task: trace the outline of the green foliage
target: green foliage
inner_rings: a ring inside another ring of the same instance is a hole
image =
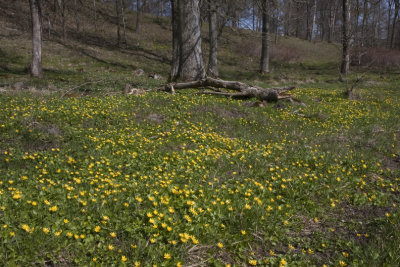
[[[210,265],[221,266],[234,263],[252,265],[364,265],[368,263],[392,265],[398,262],[399,226],[398,196],[399,192],[398,133],[399,95],[381,88],[363,89],[363,101],[346,100],[339,89],[305,89],[295,91],[295,96],[307,103],[307,107],[289,105],[284,109],[274,109],[272,104],[265,107],[249,108],[240,101],[184,93],[176,95],[153,93],[137,96],[94,96],[68,99],[52,96],[0,95],[2,110],[0,117],[0,197],[1,201],[0,220],[2,241],[0,259],[3,265],[24,265],[52,263],[69,265],[154,264],[166,266],[204,262]]]

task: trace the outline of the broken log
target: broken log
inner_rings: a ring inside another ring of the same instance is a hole
[[[194,88],[204,88],[208,87],[215,88],[222,88],[236,91],[239,93],[234,93],[214,91],[203,91],[198,93],[203,94],[210,94],[214,95],[227,96],[233,98],[238,98],[242,99],[251,98],[256,98],[262,101],[275,102],[282,98],[286,98],[286,96],[282,96],[282,94],[289,91],[294,89],[296,87],[261,88],[261,87],[255,86],[236,81],[226,81],[218,79],[208,77],[206,78],[194,81],[178,83],[170,83],[161,88],[157,89],[158,90],[174,93],[176,90]]]

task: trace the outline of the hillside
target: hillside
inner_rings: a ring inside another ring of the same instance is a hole
[[[130,83],[136,86],[149,86],[154,87],[157,82],[146,79],[133,77],[131,72],[139,68],[148,73],[159,73],[166,79],[169,73],[171,56],[171,30],[169,18],[163,17],[156,17],[146,14],[142,20],[141,32],[137,34],[134,30],[136,17],[135,12],[127,12],[127,46],[122,48],[116,48],[116,25],[112,23],[112,17],[105,16],[100,25],[101,31],[95,32],[89,11],[83,9],[79,15],[81,22],[81,31],[77,33],[74,27],[74,20],[68,21],[67,39],[63,40],[57,33],[52,33],[49,40],[45,25],[43,30],[45,39],[43,44],[45,79],[41,81],[35,81],[36,86],[52,86],[63,88],[106,77],[105,84],[115,82],[121,91],[125,83]],[[307,82],[324,82],[331,79],[330,75],[336,75],[339,63],[340,46],[334,44],[320,43],[311,43],[294,38],[279,37],[277,44],[272,45],[272,70],[270,75],[260,78],[257,73],[259,63],[260,45],[260,34],[245,30],[233,31],[226,27],[219,41],[219,59],[221,79],[257,80],[265,84],[285,84],[289,83],[300,84]],[[10,5],[7,1],[1,1],[0,6],[1,22],[1,62],[0,74],[4,84],[10,84],[22,80],[29,80],[25,73],[30,61],[31,45],[29,27],[29,11],[28,6],[25,2],[17,1]],[[208,59],[207,25],[204,25],[203,41],[204,59]],[[114,14],[112,7],[105,5],[98,9],[100,14]],[[96,86],[90,85],[91,89],[95,90]]]

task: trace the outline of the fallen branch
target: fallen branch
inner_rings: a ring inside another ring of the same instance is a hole
[[[63,98],[64,97],[73,91],[82,87],[86,85],[91,84],[99,83],[105,80],[106,79],[103,79],[99,80],[86,82],[74,87],[67,89],[65,93],[62,94],[60,98]]]
[[[290,91],[296,87],[263,88],[256,86],[246,84],[241,82],[233,81],[226,81],[218,79],[210,78],[209,77],[200,80],[188,82],[176,83],[170,83],[161,88],[156,89],[159,90],[174,93],[176,90],[194,88],[223,88],[239,92],[237,93],[233,93],[213,91],[203,91],[198,93],[203,94],[207,94],[225,96],[233,98],[239,98],[243,99],[248,98],[256,98],[262,101],[277,101],[282,98],[288,98],[288,96],[283,96],[280,94]]]

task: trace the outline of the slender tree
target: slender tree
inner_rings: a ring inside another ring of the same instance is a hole
[[[96,0],[93,0],[93,4],[94,18],[95,30],[97,33],[98,28],[97,21],[97,13]]]
[[[126,27],[126,23],[125,10],[125,4],[126,6],[125,0],[120,0],[121,13],[122,17],[123,33],[123,43],[125,46],[126,48],[127,44]]]
[[[260,69],[260,73],[264,74],[269,72],[269,0],[262,0],[262,47],[261,56]]]
[[[120,0],[115,0],[115,4],[117,17],[116,20],[117,18],[117,31],[118,47],[121,43],[121,35],[120,31],[121,25],[121,13],[120,4]]]
[[[342,55],[341,74],[346,74],[349,72],[350,60],[350,19],[351,15],[350,4],[350,0],[343,0],[342,14],[343,18],[342,33],[342,44],[343,50]]]
[[[217,25],[217,8],[216,1],[214,0],[209,0],[208,7],[209,34],[210,42],[210,49],[208,67],[207,74],[210,76],[214,77],[218,77],[219,76],[217,63],[217,40],[218,36]]]
[[[390,48],[394,48],[394,39],[395,35],[396,25],[398,19],[400,7],[400,0],[395,0],[394,2],[395,8],[393,21],[392,26],[391,39],[390,44]]]
[[[136,2],[136,9],[137,13],[136,22],[136,33],[139,33],[140,31],[140,20],[142,8],[141,2],[142,1],[138,0]],[[171,1],[171,11],[173,8],[173,4]],[[174,16],[173,12],[171,12],[171,16],[173,17]]]
[[[177,80],[179,75],[180,61],[181,57],[180,55],[181,51],[180,47],[181,41],[181,15],[179,3],[181,1],[177,0],[171,0],[171,13],[172,35],[172,59],[170,76],[169,80],[171,81],[175,81]]]
[[[39,0],[30,0],[31,21],[32,25],[32,60],[30,68],[30,72],[33,77],[43,78],[42,65],[42,36],[41,15],[41,11],[40,4]]]

